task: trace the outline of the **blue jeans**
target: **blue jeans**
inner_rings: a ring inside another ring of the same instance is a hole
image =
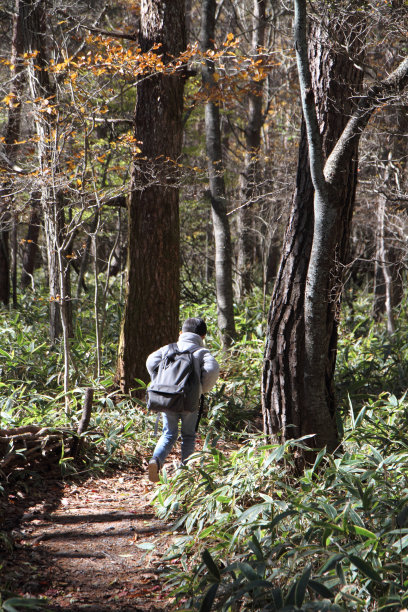
[[[153,455],[159,462],[162,467],[166,458],[170,452],[178,437],[178,423],[181,419],[181,460],[184,464],[188,458],[194,451],[196,435],[195,429],[198,416],[198,411],[186,412],[180,413],[162,412],[163,424],[163,431],[161,436],[156,445]]]

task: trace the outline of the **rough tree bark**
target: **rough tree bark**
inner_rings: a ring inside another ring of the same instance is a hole
[[[333,378],[337,339],[337,328],[341,281],[341,265],[346,259],[349,228],[355,191],[357,164],[357,146],[345,165],[336,205],[338,213],[337,227],[332,237],[336,247],[336,256],[332,260],[330,286],[321,291],[319,298],[323,301],[324,333],[325,344],[317,350],[324,369],[322,380],[326,409],[317,415],[309,403],[311,399],[307,379],[309,372],[306,360],[307,356],[315,363],[305,342],[310,341],[305,324],[305,306],[306,284],[315,225],[313,204],[314,192],[309,163],[305,124],[302,124],[297,176],[292,210],[285,237],[280,266],[272,297],[268,320],[268,332],[264,360],[262,390],[262,400],[265,432],[271,437],[281,436],[283,440],[312,433],[319,434],[315,442],[319,446],[326,444],[333,449],[337,443],[337,434],[334,420],[335,402],[333,390]],[[335,50],[331,43],[332,33],[327,23],[318,23],[313,28],[309,53],[312,72],[312,79],[317,101],[316,136],[322,143],[320,164],[322,168],[346,124],[353,107],[352,97],[360,87],[362,74],[356,67],[354,60],[360,53],[358,26],[351,20],[338,29],[347,40],[354,39],[351,49],[353,57]],[[314,97],[310,83],[309,96]]]
[[[179,189],[176,168],[182,144],[183,70],[172,73],[149,75],[141,79],[137,86],[137,99],[134,123],[134,133],[137,140],[141,142],[142,153],[134,160],[128,211],[129,227],[127,292],[118,352],[117,381],[125,392],[137,386],[135,379],[147,379],[145,361],[148,354],[158,347],[175,340],[179,329]],[[143,52],[151,51],[155,45],[160,45],[156,52],[166,64],[185,49],[185,13],[184,0],[143,0],[141,7],[140,45]]]
[[[305,307],[306,352],[308,351],[306,366],[306,376],[308,395],[306,403],[315,420],[318,444],[326,443],[330,449],[333,445],[326,438],[326,434],[319,425],[322,421],[320,415],[329,409],[324,387],[327,370],[321,358],[321,352],[326,346],[330,347],[330,338],[326,338],[325,343],[321,343],[327,328],[327,324],[322,311],[322,302],[330,302],[332,287],[330,275],[336,264],[336,249],[340,243],[337,237],[338,226],[343,219],[341,213],[342,201],[342,186],[344,182],[344,168],[353,160],[361,136],[374,110],[386,100],[391,101],[394,97],[398,98],[401,92],[408,85],[408,57],[398,67],[388,78],[370,88],[366,94],[360,98],[357,108],[353,112],[343,132],[326,162],[324,169],[324,178],[327,188],[328,199],[316,198],[314,203],[315,217],[319,214],[319,224],[315,224],[313,242],[306,286]],[[349,230],[342,233],[342,243],[348,239]],[[313,145],[309,138],[309,152]]]
[[[315,434],[315,442],[318,447],[325,445],[332,451],[337,445],[337,434],[334,420],[330,410],[330,397],[327,392],[327,384],[333,376],[334,366],[328,367],[336,348],[336,340],[330,332],[330,319],[327,315],[337,284],[333,285],[332,274],[337,277],[338,261],[348,242],[351,208],[344,208],[344,186],[350,182],[351,174],[345,170],[355,160],[358,143],[374,109],[383,103],[397,97],[408,83],[408,58],[404,60],[392,74],[383,81],[372,86],[359,100],[325,164],[321,142],[307,54],[306,25],[306,0],[295,0],[295,39],[302,104],[307,129],[311,176],[315,192],[314,199],[314,216],[313,239],[307,273],[304,294],[304,362],[298,376],[303,382],[304,405],[298,405],[293,408],[299,412],[302,427],[309,433]],[[266,359],[266,375],[270,368]],[[282,418],[279,405],[277,415]],[[269,409],[264,403],[264,412]]]
[[[218,324],[224,349],[229,347],[235,335],[235,327],[233,307],[232,264],[232,252],[230,230],[227,214],[226,198],[222,157],[219,104],[215,98],[214,62],[207,57],[202,67],[203,88],[208,96],[208,100],[205,105],[205,124],[207,157],[212,216],[215,244],[215,266]],[[216,0],[203,0],[202,4],[200,42],[202,53],[214,48]]]

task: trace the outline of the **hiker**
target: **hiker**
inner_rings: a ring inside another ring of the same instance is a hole
[[[177,344],[163,346],[149,356],[146,363],[147,368],[153,383],[157,375],[160,364],[172,348],[181,352],[191,353],[192,363],[198,387],[195,394],[194,404],[189,411],[176,412],[169,410],[163,410],[163,432],[155,448],[152,458],[149,462],[148,473],[150,481],[155,482],[159,481],[159,472],[178,437],[178,424],[181,419],[181,460],[184,465],[189,456],[194,452],[200,395],[209,391],[214,386],[219,374],[219,365],[208,349],[204,348],[203,341],[207,332],[207,326],[204,320],[200,318],[188,318],[183,324]]]

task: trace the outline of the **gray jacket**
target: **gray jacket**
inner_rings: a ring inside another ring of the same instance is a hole
[[[219,375],[219,366],[217,362],[211,354],[209,350],[204,347],[202,338],[197,334],[189,332],[182,332],[179,337],[177,344],[180,351],[186,350],[197,346],[197,350],[192,354],[194,365],[201,381],[201,393],[207,393],[214,385]],[[167,351],[168,345],[166,345],[151,354],[147,359],[146,366],[152,380],[154,379],[155,371],[157,367]]]

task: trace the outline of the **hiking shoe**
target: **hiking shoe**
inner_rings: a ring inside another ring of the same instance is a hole
[[[149,461],[148,468],[148,476],[150,481],[153,482],[158,482],[159,480],[159,474],[160,466],[158,460],[154,457]]]

